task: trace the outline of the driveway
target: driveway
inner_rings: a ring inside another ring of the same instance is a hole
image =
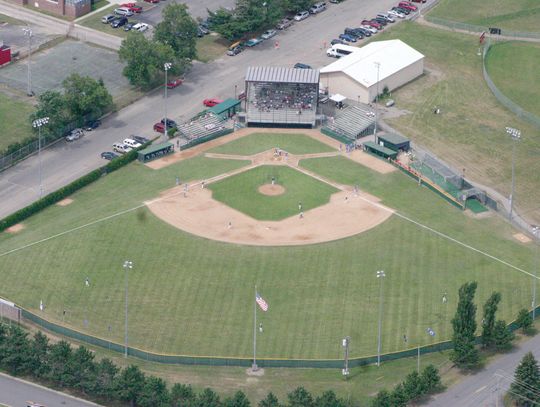
[[[182,86],[168,92],[168,116],[178,121],[187,120],[203,109],[202,100],[211,97],[225,98],[234,96],[235,88],[239,91],[244,88],[244,76],[248,66],[292,66],[297,62],[303,62],[315,67],[321,67],[335,61],[325,55],[325,46],[346,27],[357,26],[363,18],[374,16],[378,12],[387,10],[397,1],[393,0],[349,0],[336,5],[330,3],[328,10],[294,25],[270,40],[234,57],[225,56],[208,64],[195,63]],[[164,116],[164,101],[163,90],[158,90],[105,119],[102,127],[80,140],[70,144],[62,142],[42,153],[44,193],[49,193],[74,180],[83,174],[104,164],[98,155],[103,151],[110,150],[112,143],[134,134],[153,135],[152,126]],[[39,184],[39,159],[35,156],[0,174],[0,218],[29,204],[38,198]],[[279,47],[274,46],[278,41]]]
[[[208,15],[207,9],[213,11],[219,9],[220,7],[231,8],[235,6],[235,0],[185,0],[181,3],[187,4],[189,11],[193,18],[198,19],[196,18],[206,19]],[[161,2],[144,12],[139,16],[137,16],[140,21],[147,23],[153,26],[157,25],[162,20],[162,16],[161,14],[164,7],[169,3],[165,1],[159,1]]]

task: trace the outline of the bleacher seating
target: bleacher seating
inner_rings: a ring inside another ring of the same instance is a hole
[[[178,129],[181,146],[199,138],[205,137],[222,131],[226,129],[233,129],[235,123],[229,120],[224,120],[210,112],[206,112],[200,116],[190,121],[181,124]]]
[[[373,133],[375,122],[375,115],[371,109],[367,107],[355,105],[350,105],[336,111],[336,116],[327,120],[325,127],[353,141],[359,137]]]

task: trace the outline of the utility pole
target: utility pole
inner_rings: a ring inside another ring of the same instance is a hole
[[[536,294],[537,276],[537,272],[539,264],[539,246],[540,226],[533,226],[533,232],[535,239],[535,260],[533,281],[532,292],[532,317],[534,323],[536,311]]]
[[[512,156],[512,175],[511,192],[509,202],[510,200],[510,208],[509,217],[510,223],[512,220],[513,212],[513,208],[515,189],[515,163],[516,143],[520,140],[521,136],[521,131],[517,129],[509,127],[506,127],[506,132],[511,136],[513,141]]]
[[[31,82],[31,40],[33,35],[33,31],[29,28],[25,27],[27,28],[23,28],[24,35],[28,38],[28,46],[27,67],[27,96],[32,97],[33,95],[32,87]]]
[[[38,148],[39,170],[39,196],[41,200],[43,194],[42,175],[42,171],[41,148],[41,127],[49,122],[49,117],[45,117],[34,120],[32,124],[34,128],[38,128]]]
[[[164,64],[165,76],[165,114],[164,120],[165,119],[165,126],[164,133],[166,141],[168,137],[169,121],[168,123],[167,112],[167,102],[168,90],[167,86],[168,82],[168,70],[172,67],[172,63],[166,63]]]
[[[375,143],[377,143],[377,135],[376,137],[377,132],[378,112],[378,106],[380,90],[379,89],[379,80],[380,66],[380,62],[374,62],[374,63],[377,68],[377,87],[376,85],[377,93],[376,97],[375,114],[375,122],[374,129]]]
[[[384,271],[381,270],[376,272],[377,279],[381,282],[379,283],[380,293],[379,310],[378,333],[377,358],[377,366],[380,366],[381,350],[381,337],[382,325],[383,303],[383,280],[386,275]]]
[[[125,271],[125,336],[124,357],[127,358],[128,354],[128,271],[132,269],[133,267],[133,263],[132,261],[126,260],[123,265],[123,267]]]

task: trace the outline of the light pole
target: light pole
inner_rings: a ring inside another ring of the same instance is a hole
[[[39,197],[42,198],[43,193],[42,176],[42,172],[41,149],[41,127],[49,122],[49,117],[44,117],[34,120],[32,124],[34,128],[38,128],[38,148],[39,170]]]
[[[382,325],[383,303],[383,280],[386,275],[384,271],[381,270],[376,272],[377,279],[381,282],[379,283],[380,293],[379,310],[378,331],[378,336],[377,357],[377,366],[380,366],[381,344],[381,333]]]
[[[167,93],[168,87],[167,89],[168,77],[168,70],[172,67],[172,63],[164,63],[165,77],[165,126],[164,133],[167,140],[168,132],[168,128],[167,109]]]
[[[417,372],[420,373],[420,358],[421,350],[420,343],[418,343],[417,352]],[[435,331],[431,328],[427,328],[426,330],[427,334],[434,338],[435,335]]]
[[[512,221],[513,209],[513,205],[515,189],[515,157],[516,143],[520,140],[521,136],[521,131],[517,129],[509,127],[506,127],[506,131],[512,138],[514,142],[513,144],[512,157],[512,181],[510,199],[510,205],[509,220]]]
[[[535,261],[534,272],[532,292],[532,315],[533,321],[535,320],[536,302],[536,292],[537,276],[538,262],[539,258],[538,255],[539,247],[540,226],[534,226],[532,230],[535,237],[535,242],[536,246],[535,251]]]
[[[377,130],[378,112],[379,92],[379,80],[380,66],[380,62],[374,62],[374,63],[377,68],[377,87],[376,85],[377,93],[376,97],[375,114],[375,122],[374,129],[375,143],[377,143],[377,136],[376,138]]]
[[[24,35],[28,38],[28,47],[27,68],[27,96],[33,96],[32,88],[31,83],[31,69],[30,65],[31,59],[31,40],[33,35],[33,31],[29,28],[23,28]]]
[[[123,263],[123,267],[125,271],[125,344],[124,357],[127,358],[128,354],[128,271],[132,269],[133,267],[133,262],[128,260],[127,260]]]
[[[344,375],[347,379],[350,372],[349,371],[348,363],[349,361],[349,349],[350,339],[352,339],[348,336],[342,340],[342,345],[344,349],[344,368],[342,371],[343,377]]]

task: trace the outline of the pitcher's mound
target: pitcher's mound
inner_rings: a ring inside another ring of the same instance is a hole
[[[265,184],[261,186],[260,186],[258,190],[261,194],[271,196],[276,196],[285,193],[285,188],[282,186],[277,184],[271,185],[273,184]]]

